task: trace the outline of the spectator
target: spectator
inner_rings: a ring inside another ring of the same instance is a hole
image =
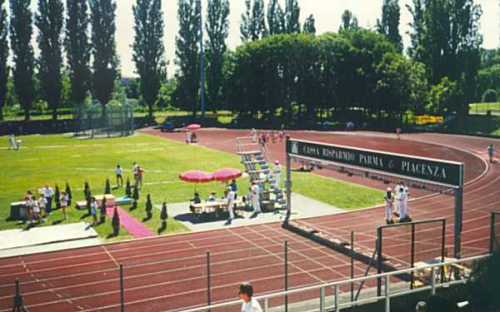
[[[35,222],[39,222],[40,220],[40,209],[39,202],[35,199],[37,198],[33,198],[32,203],[32,221]]]
[[[137,172],[136,186],[140,188],[142,188],[143,184],[144,170],[143,168],[139,166]]]
[[[91,198],[90,207],[90,213],[93,219],[93,221],[92,225],[96,225],[97,223],[97,202],[95,197],[93,197]]]
[[[226,225],[231,225],[233,220],[235,219],[234,209],[235,193],[231,188],[232,187],[228,187],[227,191],[227,198],[229,217],[226,223]]]
[[[191,199],[190,209],[193,213],[195,209],[195,205],[197,205],[201,204],[201,200],[200,196],[198,192],[195,192],[194,196],[195,197]]]
[[[252,206],[254,210],[253,218],[254,217],[255,217],[262,212],[260,204],[260,195],[261,191],[259,186],[255,181],[253,182],[252,183],[251,189],[251,194]]]
[[[40,220],[43,221],[45,218],[45,211],[47,202],[44,196],[40,196],[38,200],[38,204],[40,211],[41,217],[44,217]]]
[[[215,202],[216,200],[216,193],[214,192],[212,192],[209,196],[207,201],[210,202]]]
[[[67,220],[67,214],[66,210],[68,206],[69,198],[68,194],[66,192],[62,192],[60,198],[61,208],[64,220]]]
[[[232,191],[235,192],[235,198],[237,197],[238,189],[238,187],[235,179],[233,179],[230,184],[231,185],[229,185]]]
[[[25,200],[26,212],[26,219],[29,225],[32,221],[33,208],[34,202],[33,198],[34,198],[31,192],[32,191],[27,191],[27,192],[24,199]]]
[[[44,188],[42,188],[41,192],[43,197],[44,196],[47,203],[45,207],[46,214],[49,215],[50,215],[52,208],[52,201],[54,194],[54,190],[50,187],[47,185],[45,185]]]
[[[240,285],[239,296],[243,303],[241,308],[241,312],[262,312],[262,309],[259,304],[258,301],[253,298],[253,288],[249,283],[245,283]]]
[[[117,187],[122,187],[123,185],[123,171],[120,165],[118,163],[115,169],[116,179]]]

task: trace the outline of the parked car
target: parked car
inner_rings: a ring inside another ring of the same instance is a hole
[[[165,121],[160,127],[160,131],[163,132],[174,132],[176,128],[174,124],[171,122]]]

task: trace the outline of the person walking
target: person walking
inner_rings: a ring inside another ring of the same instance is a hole
[[[231,225],[233,220],[235,219],[234,207],[235,197],[235,192],[230,188],[232,187],[228,187],[227,192],[227,199],[228,207],[229,217],[226,223],[226,225]]]
[[[115,171],[117,187],[122,187],[123,185],[123,170],[119,164],[118,163],[115,169]]]
[[[240,299],[243,301],[241,309],[241,312],[262,312],[262,308],[257,300],[253,298],[253,295],[254,291],[252,285],[248,283],[245,283],[240,285],[239,294]]]
[[[487,149],[488,155],[489,157],[489,161],[490,163],[494,163],[494,160],[495,148],[493,144],[490,144]]]
[[[252,183],[251,190],[251,194],[252,206],[254,210],[254,213],[252,217],[255,217],[262,212],[260,202],[260,187],[255,181],[253,182]]]
[[[50,187],[47,185],[45,185],[44,188],[42,188],[41,192],[43,197],[44,196],[47,203],[45,207],[45,211],[47,215],[50,215],[52,208],[52,201],[54,194],[54,190]]]
[[[392,224],[394,223],[393,219],[393,215],[394,197],[391,188],[388,188],[386,193],[385,200],[385,205],[386,203],[385,210],[385,215],[386,223],[388,224]]]
[[[38,202],[35,197],[33,197],[32,202],[32,221],[35,222],[40,222],[40,207]]]

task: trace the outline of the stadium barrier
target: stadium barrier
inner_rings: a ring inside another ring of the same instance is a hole
[[[468,281],[468,274],[461,275],[457,278],[443,282],[438,274],[445,269],[453,266],[460,267],[470,266],[472,263],[489,258],[491,254],[466,258],[462,259],[450,260],[440,263],[436,263],[423,266],[396,271],[366,276],[313,286],[288,290],[256,297],[254,298],[261,303],[265,312],[276,311],[283,311],[285,307],[279,306],[272,306],[272,300],[297,295],[304,293],[316,292],[318,295],[317,299],[319,308],[314,308],[307,309],[303,305],[296,310],[290,306],[289,311],[319,311],[321,312],[332,311],[338,312],[342,309],[351,308],[365,304],[381,301],[385,301],[385,312],[391,312],[391,298],[427,291],[430,291],[432,295],[436,294],[437,289],[464,284]],[[384,282],[383,294],[377,295],[374,291],[372,296],[367,296],[354,302],[347,300],[341,302],[342,297],[341,288],[349,286],[352,283],[362,283],[377,280],[381,278]],[[429,285],[411,289],[410,287],[391,287],[399,276],[416,274],[430,271],[430,280]],[[181,312],[204,312],[229,311],[238,310],[242,303],[240,299],[232,301],[177,311]],[[327,296],[327,290],[333,290],[332,295]]]

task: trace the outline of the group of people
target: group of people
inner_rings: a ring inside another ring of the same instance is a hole
[[[54,201],[58,200],[63,217],[64,220],[67,220],[67,209],[69,205],[70,201],[69,194],[63,191],[59,195],[59,199],[53,198],[55,197],[55,193],[53,189],[47,185],[39,190],[39,198],[36,197],[31,190],[27,191],[24,197],[24,199],[26,210],[26,218],[28,223],[43,222],[47,216],[51,214],[52,210],[52,206]]]
[[[285,133],[283,130],[277,131],[276,130],[261,132],[260,134],[256,129],[252,129],[251,132],[252,142],[257,143],[265,149],[266,145],[271,143],[274,144],[279,142],[280,143],[284,142],[285,137]]]
[[[385,218],[387,224],[394,224],[393,214],[399,217],[399,221],[400,223],[412,221],[409,212],[409,208],[408,203],[410,195],[409,188],[403,183],[405,182],[401,182],[396,185],[394,189],[388,188],[385,197]]]
[[[134,185],[139,187],[140,188],[142,187],[144,175],[144,170],[140,165],[135,162],[134,161],[132,169],[134,180]],[[116,183],[117,187],[123,187],[123,169],[120,164],[117,164],[115,168]]]
[[[186,144],[198,143],[198,139],[197,136],[195,132],[187,131],[185,140]]]

